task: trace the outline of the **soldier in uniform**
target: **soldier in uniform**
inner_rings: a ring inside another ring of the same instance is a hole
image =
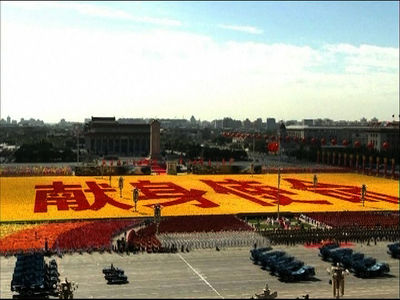
[[[315,189],[318,183],[318,179],[316,174],[314,174],[313,179],[313,185],[314,189]]]
[[[332,281],[331,279],[333,291],[333,297],[338,298],[344,295],[344,276],[350,274],[348,270],[341,267],[339,263],[337,263],[337,265],[327,269],[328,273],[332,276]],[[339,294],[340,291],[340,296]]]
[[[135,207],[135,211],[137,211],[137,210],[136,206],[138,201],[139,195],[139,190],[136,186],[133,192],[133,198]]]
[[[364,207],[364,202],[367,190],[367,188],[365,184],[362,184],[361,189],[361,194],[362,204]]]
[[[61,291],[59,293],[59,298],[62,299],[73,299],[72,287],[72,283],[67,280],[67,278],[65,278],[65,282],[61,283],[60,287]]]

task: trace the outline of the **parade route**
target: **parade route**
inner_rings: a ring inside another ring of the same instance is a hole
[[[307,248],[301,245],[289,246],[278,245],[273,247],[274,250],[283,250],[310,265],[315,267],[316,273],[315,280],[311,281],[292,283],[280,282],[276,276],[272,276],[258,265],[254,265],[250,258],[249,248],[228,248],[217,251],[213,249],[196,250],[188,253],[162,254],[136,254],[124,255],[104,253],[66,255],[62,258],[56,257],[61,280],[67,279],[77,282],[79,286],[74,295],[75,298],[220,298],[249,298],[256,293],[261,293],[267,282],[272,292],[277,290],[279,298],[295,298],[307,294],[312,298],[332,298],[332,287],[328,282],[330,278],[326,270],[331,264],[323,261],[318,255],[318,248]],[[354,244],[351,248],[356,251],[360,251],[381,261],[387,262],[391,270],[389,276],[380,278],[366,279],[358,278],[351,274],[345,278],[345,294],[343,298],[376,298],[399,298],[399,261],[390,257],[386,252],[388,242],[378,242],[377,245]],[[1,289],[0,298],[11,298],[10,284],[16,259],[15,257],[1,257]],[[128,277],[129,283],[124,285],[108,285],[101,270],[112,263],[116,266],[123,269]]]

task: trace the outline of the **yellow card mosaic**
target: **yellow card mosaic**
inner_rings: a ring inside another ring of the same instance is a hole
[[[399,210],[399,181],[348,173],[337,174],[317,174],[317,185],[313,181],[313,174],[282,174],[278,193],[278,174],[254,175],[196,175],[124,176],[122,194],[119,189],[119,177],[113,176],[109,187],[109,177],[78,177],[74,176],[46,177],[0,177],[0,221],[18,221],[107,218],[154,216],[153,205],[159,203],[162,208],[161,212],[163,216],[277,212],[279,198],[279,212],[289,212],[386,210]],[[139,189],[139,198],[136,212],[134,208],[133,193],[134,186]],[[363,206],[360,194],[360,186],[366,183],[367,191]],[[2,237],[8,233],[2,232]]]

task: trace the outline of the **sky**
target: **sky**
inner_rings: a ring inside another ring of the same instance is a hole
[[[227,117],[241,120],[272,117],[281,120],[298,120],[314,118],[329,118],[335,120],[356,120],[376,117],[380,120],[392,120],[392,114],[399,115],[399,2],[379,1],[253,1],[142,1],[100,2],[50,1],[1,1],[1,118],[24,119],[35,118],[51,123],[63,119],[80,122],[92,116],[113,116],[117,118],[189,118],[193,115],[197,119],[210,121]]]

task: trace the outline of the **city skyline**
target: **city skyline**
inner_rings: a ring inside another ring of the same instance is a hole
[[[57,123],[60,119],[81,122],[90,116],[114,116],[118,118],[189,118],[193,115],[198,119],[210,121],[228,116],[238,120],[264,118],[271,116],[286,120],[316,119],[350,120],[369,119],[390,120],[393,114],[397,117],[399,109],[399,31],[398,2],[165,2],[6,2],[1,2],[1,117],[41,119],[50,123]]]
[[[284,124],[295,125],[307,124],[307,126],[312,123],[321,124],[319,123],[339,125],[344,124],[350,125],[353,124],[364,124],[368,123],[373,124],[378,123],[382,125],[394,122],[400,122],[400,115],[392,115],[392,119],[379,119],[375,117],[368,119],[364,117],[357,119],[348,120],[342,119],[335,120],[328,118],[306,118],[298,120],[299,119],[283,119],[272,117],[250,119],[247,117],[243,119],[235,119],[227,116],[217,119],[210,120],[197,118],[193,115],[189,118],[158,118],[159,121],[185,121],[188,125],[203,124],[205,122],[211,124],[215,122],[221,122],[225,121],[232,122],[240,122],[241,126],[245,127],[249,125],[253,126],[258,124],[262,124],[266,126],[269,121],[272,121],[277,124],[283,122]],[[32,118],[21,118],[18,120],[11,117],[11,116],[4,117],[0,118],[0,125],[25,125],[36,126],[64,124],[85,123],[89,122],[92,117],[99,117],[97,116],[87,117],[82,120],[75,121],[63,118],[54,122],[48,122],[44,120]],[[100,116],[102,118],[112,118],[119,122],[126,123],[147,123],[155,119],[150,117],[138,118],[121,118],[113,116]]]

